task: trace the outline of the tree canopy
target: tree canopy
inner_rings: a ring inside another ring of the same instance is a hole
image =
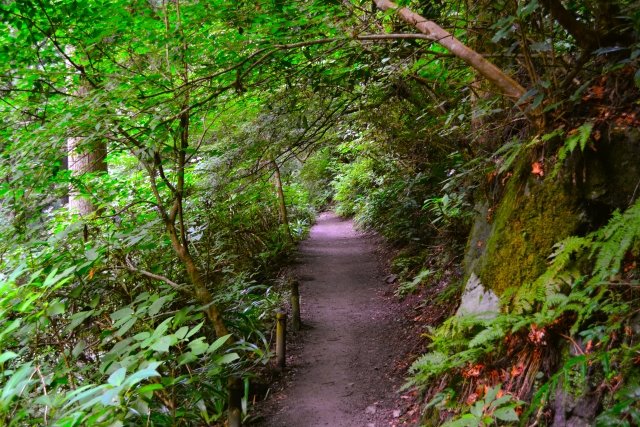
[[[459,258],[474,223],[474,208],[485,193],[494,216],[510,178],[532,172],[539,178],[575,181],[581,152],[597,151],[607,132],[635,128],[640,82],[640,10],[637,1],[461,1],[457,0],[349,1],[325,0],[113,0],[8,0],[0,4],[0,289],[1,425],[208,425],[224,418],[227,378],[233,374],[249,379],[273,356],[268,332],[273,310],[281,305],[286,286],[276,279],[282,262],[306,234],[318,208],[333,200],[338,211],[402,244],[424,244],[438,238],[449,243],[448,253]],[[593,232],[638,210],[632,199],[606,199],[607,214],[574,233],[582,238],[566,257],[601,241]],[[623,251],[600,260],[598,274],[620,267],[635,237],[623,239]],[[537,263],[516,287],[546,277]],[[520,303],[530,308],[541,302],[520,296]],[[434,374],[423,360],[424,379]],[[556,273],[569,265],[555,259]],[[448,359],[447,370],[461,367]],[[491,331],[508,329],[497,322]]]

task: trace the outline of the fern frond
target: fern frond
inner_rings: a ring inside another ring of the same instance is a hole
[[[570,133],[567,138],[564,145],[558,152],[558,157],[557,162],[551,177],[555,178],[561,166],[569,153],[573,153],[576,147],[580,144],[581,151],[584,152],[593,128],[593,124],[591,122],[587,122]]]
[[[620,269],[621,263],[627,250],[640,238],[640,201],[636,201],[634,205],[628,209],[622,214],[618,211],[615,211],[608,224],[600,230],[594,234],[596,239],[592,247],[591,256],[597,254],[593,278],[590,283],[605,280],[613,274],[617,274]]]
[[[486,329],[485,329],[476,335],[469,343],[469,347],[471,348],[483,346],[487,344],[492,343],[498,339],[502,338],[505,334],[504,330],[500,325],[495,325],[491,327]]]

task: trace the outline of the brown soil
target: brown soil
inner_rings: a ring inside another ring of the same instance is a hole
[[[312,427],[321,426],[344,427],[376,427],[403,424],[402,418],[414,418],[412,412],[405,414],[413,396],[407,392],[399,394],[395,391],[403,384],[408,353],[419,344],[415,331],[409,334],[412,312],[409,301],[400,304],[392,294],[392,285],[385,283],[385,256],[380,254],[379,241],[373,236],[355,232],[352,221],[343,219],[332,213],[323,213],[311,231],[310,238],[300,245],[298,258],[291,274],[300,281],[301,313],[304,328],[301,333],[289,337],[287,367],[283,375],[271,388],[268,401],[258,403],[257,413],[264,416],[261,427]]]

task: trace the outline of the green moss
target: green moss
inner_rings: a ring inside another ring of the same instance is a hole
[[[516,287],[534,280],[545,271],[548,265],[547,257],[551,254],[553,245],[576,232],[579,224],[579,217],[577,213],[577,197],[571,188],[567,188],[559,182],[546,179],[542,181],[530,173],[530,161],[526,159],[520,162],[508,184],[495,217],[495,228],[487,244],[485,261],[481,267],[480,278],[483,284],[500,296],[509,287]]]

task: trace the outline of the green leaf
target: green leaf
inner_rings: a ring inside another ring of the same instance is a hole
[[[183,354],[179,356],[178,356],[177,360],[179,363],[179,365],[183,365],[189,363],[190,363],[198,359],[198,358],[194,353],[190,352],[187,352]]]
[[[7,361],[8,360],[18,357],[18,354],[11,351],[9,351],[2,353],[0,356],[0,363],[3,363]]]
[[[498,407],[512,400],[513,396],[509,394],[505,394],[491,403],[490,408],[493,408]]]
[[[189,329],[187,326],[184,326],[179,329],[179,330],[175,332],[175,336],[180,340],[184,339]]]
[[[498,386],[490,388],[487,392],[485,397],[484,400],[484,405],[488,405],[494,401],[497,395],[500,390],[500,386],[498,384]]]
[[[93,297],[91,302],[90,302],[89,306],[91,309],[95,309],[98,304],[99,304],[100,300],[100,296],[98,295],[97,295]]]
[[[537,9],[539,5],[538,4],[536,0],[534,0],[530,2],[530,3],[523,7],[518,9],[516,13],[520,18],[523,18],[527,16]]]
[[[117,336],[118,335],[122,337],[130,328],[134,326],[137,321],[137,317],[133,317],[125,322],[120,328],[117,332]]]
[[[139,388],[136,390],[138,394],[145,394],[149,392],[157,390],[164,389],[164,386],[160,384],[149,384]]]
[[[94,314],[94,313],[93,309],[89,311],[79,312],[71,316],[71,322],[67,327],[65,330],[68,332],[74,329],[84,321],[85,319]]]
[[[204,325],[204,321],[195,326],[186,336],[185,339],[188,339],[198,332],[202,327]]]
[[[503,407],[495,410],[494,414],[494,417],[503,421],[519,421],[519,419],[512,405],[511,405],[507,407]]]
[[[90,261],[94,261],[99,258],[99,254],[96,249],[92,248],[85,252],[85,257]]]
[[[86,346],[86,342],[84,341],[79,341],[73,348],[71,353],[74,358],[77,358],[83,351]]]
[[[177,338],[173,334],[171,335],[163,336],[160,340],[156,341],[151,347],[152,350],[160,352],[165,352],[169,351],[170,346],[176,343],[177,342]]]
[[[527,92],[519,99],[515,105],[516,106],[521,105],[519,104],[523,103],[532,97],[536,95],[540,92],[538,89],[532,89]]]
[[[118,320],[131,316],[135,313],[134,312],[130,307],[125,307],[115,312],[110,315],[111,319],[115,321]]]
[[[126,379],[125,384],[130,387],[142,381],[152,377],[158,377],[162,376],[157,372],[157,367],[161,365],[160,361],[152,363],[146,368],[136,372]]]
[[[638,88],[640,88],[640,68],[635,74],[634,79],[635,83]]]
[[[479,418],[482,416],[483,412],[483,403],[481,402],[476,402],[470,409],[470,413],[477,418]]]
[[[231,336],[231,334],[228,334],[228,335],[218,338],[215,342],[210,345],[206,352],[211,353],[215,351],[221,347]]]
[[[200,355],[204,353],[205,353],[209,346],[205,341],[204,343],[204,336],[193,341],[189,342],[188,346],[195,355]]]
[[[149,308],[148,313],[149,316],[154,316],[159,312],[166,300],[170,298],[170,296],[164,296],[159,298],[155,301],[153,303]]]
[[[589,122],[584,123],[579,129],[580,137],[580,146],[582,151],[584,152],[587,143],[591,134],[593,127],[593,123]]]
[[[138,341],[142,341],[147,339],[152,335],[148,332],[142,332],[133,336],[133,339]]]
[[[230,363],[240,358],[240,356],[236,353],[230,353],[228,354],[222,355],[222,356],[216,359],[215,358],[215,363],[221,365]]]
[[[116,371],[108,378],[107,382],[111,385],[115,387],[121,385],[125,378],[126,374],[126,368],[121,368]]]

